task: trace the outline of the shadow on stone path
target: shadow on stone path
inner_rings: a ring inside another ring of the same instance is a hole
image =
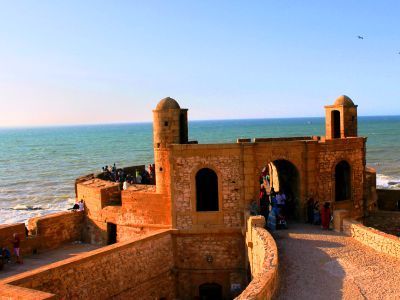
[[[280,288],[276,299],[379,299],[400,299],[400,261],[387,255],[378,253],[349,237],[330,231],[323,231],[319,227],[305,224],[290,224],[290,229],[277,231],[273,234],[278,246],[280,266]]]

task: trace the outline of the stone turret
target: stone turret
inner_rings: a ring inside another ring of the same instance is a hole
[[[153,112],[153,134],[154,156],[156,168],[157,188],[157,192],[163,193],[165,192],[169,192],[169,170],[170,172],[168,157],[168,145],[173,144],[186,144],[188,141],[188,132],[187,109],[181,109],[177,101],[169,97],[160,100],[160,101]]]
[[[357,137],[357,106],[353,102],[348,96],[342,95],[336,99],[333,105],[325,106],[326,114],[326,139],[342,138],[351,137]]]

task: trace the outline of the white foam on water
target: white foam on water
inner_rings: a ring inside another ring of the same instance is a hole
[[[398,176],[392,176],[381,174],[377,174],[376,179],[376,184],[378,188],[391,189],[400,189],[400,177]]]
[[[30,218],[42,216],[63,211],[67,211],[72,205],[76,199],[69,198],[52,204],[42,205],[29,205],[21,203],[9,208],[0,208],[0,224],[26,223]]]

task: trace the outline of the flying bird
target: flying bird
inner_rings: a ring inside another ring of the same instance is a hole
[[[362,39],[363,41],[364,37],[359,35],[358,36],[357,35],[358,39]]]

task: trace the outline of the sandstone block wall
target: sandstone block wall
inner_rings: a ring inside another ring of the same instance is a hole
[[[351,236],[360,242],[369,247],[370,247],[379,252],[385,253],[395,257],[400,258],[400,238],[387,234],[375,229],[367,227],[356,221],[348,219],[344,219],[343,222],[343,230],[347,235]]]
[[[172,270],[174,265],[173,246],[170,230],[161,230],[137,240],[120,243],[99,249],[31,271],[20,274],[3,280],[0,284],[8,284],[55,294],[60,299],[107,299],[112,297],[123,298],[130,295],[141,295],[140,299],[157,299],[162,298],[171,299],[175,298],[175,283]],[[166,285],[160,287],[160,278]]]
[[[124,223],[131,224],[154,224],[171,225],[171,206],[167,196],[163,194],[159,194],[155,192],[140,192],[128,189],[128,190],[122,192],[122,211]]]
[[[365,138],[348,138],[346,139],[339,139],[327,140],[323,143],[320,143],[318,159],[318,165],[316,174],[319,178],[317,188],[317,198],[320,202],[329,201],[333,201],[333,209],[346,209],[350,211],[353,217],[359,217],[363,215],[364,180],[365,156]],[[335,202],[335,167],[342,159],[348,162],[350,166],[351,178],[351,199],[348,201]]]
[[[223,289],[223,294],[225,298],[233,298],[230,290],[231,284],[239,284],[243,289],[245,285],[245,270],[244,241],[243,236],[239,230],[228,230],[226,231],[210,230],[208,231],[193,233],[181,233],[174,235],[175,259],[176,269],[178,273],[178,296],[182,299],[192,299],[199,296],[199,286],[205,283],[216,283],[221,285]]]
[[[0,299],[3,300],[12,300],[16,299],[21,300],[50,300],[57,299],[56,295],[39,291],[34,290],[20,287],[6,284],[1,284],[0,282]]]
[[[278,287],[278,252],[276,244],[272,236],[264,229],[265,221],[264,217],[260,216],[250,217],[247,222],[246,241],[248,248],[248,254],[252,276],[252,280],[245,290],[235,299],[244,299],[248,300],[253,299],[272,299]]]
[[[392,211],[396,211],[397,209],[397,203],[400,199],[400,190],[379,189],[377,190],[378,200],[378,204],[379,210]]]
[[[82,240],[83,220],[83,212],[62,212],[39,217],[33,218],[28,221],[28,227],[30,234],[27,238],[25,235],[25,224],[21,223],[8,225],[0,225],[0,244],[10,249],[13,247],[9,240],[13,238],[13,233],[18,233],[21,240],[21,255],[30,255],[41,251],[45,251],[57,248],[61,245],[69,242]]]
[[[174,224],[178,229],[188,229],[194,227],[204,227],[205,224],[230,228],[237,228],[241,226],[243,222],[243,205],[241,191],[243,184],[241,169],[240,148],[236,144],[232,145],[173,145],[173,149],[172,156],[173,160],[172,171],[173,184],[172,188],[173,192],[173,207],[175,215]],[[219,211],[215,212],[196,212],[196,188],[195,177],[197,172],[203,168],[210,168],[218,175]]]
[[[400,211],[376,211],[371,213],[368,217],[364,219],[364,224],[369,227],[372,227],[379,230],[392,235],[396,236],[400,236]]]
[[[35,234],[40,238],[40,250],[49,250],[54,249],[65,243],[82,240],[83,221],[84,217],[83,212],[76,212],[72,211],[70,212],[64,212],[47,215],[42,217],[32,218],[29,220],[28,227],[30,233]]]

